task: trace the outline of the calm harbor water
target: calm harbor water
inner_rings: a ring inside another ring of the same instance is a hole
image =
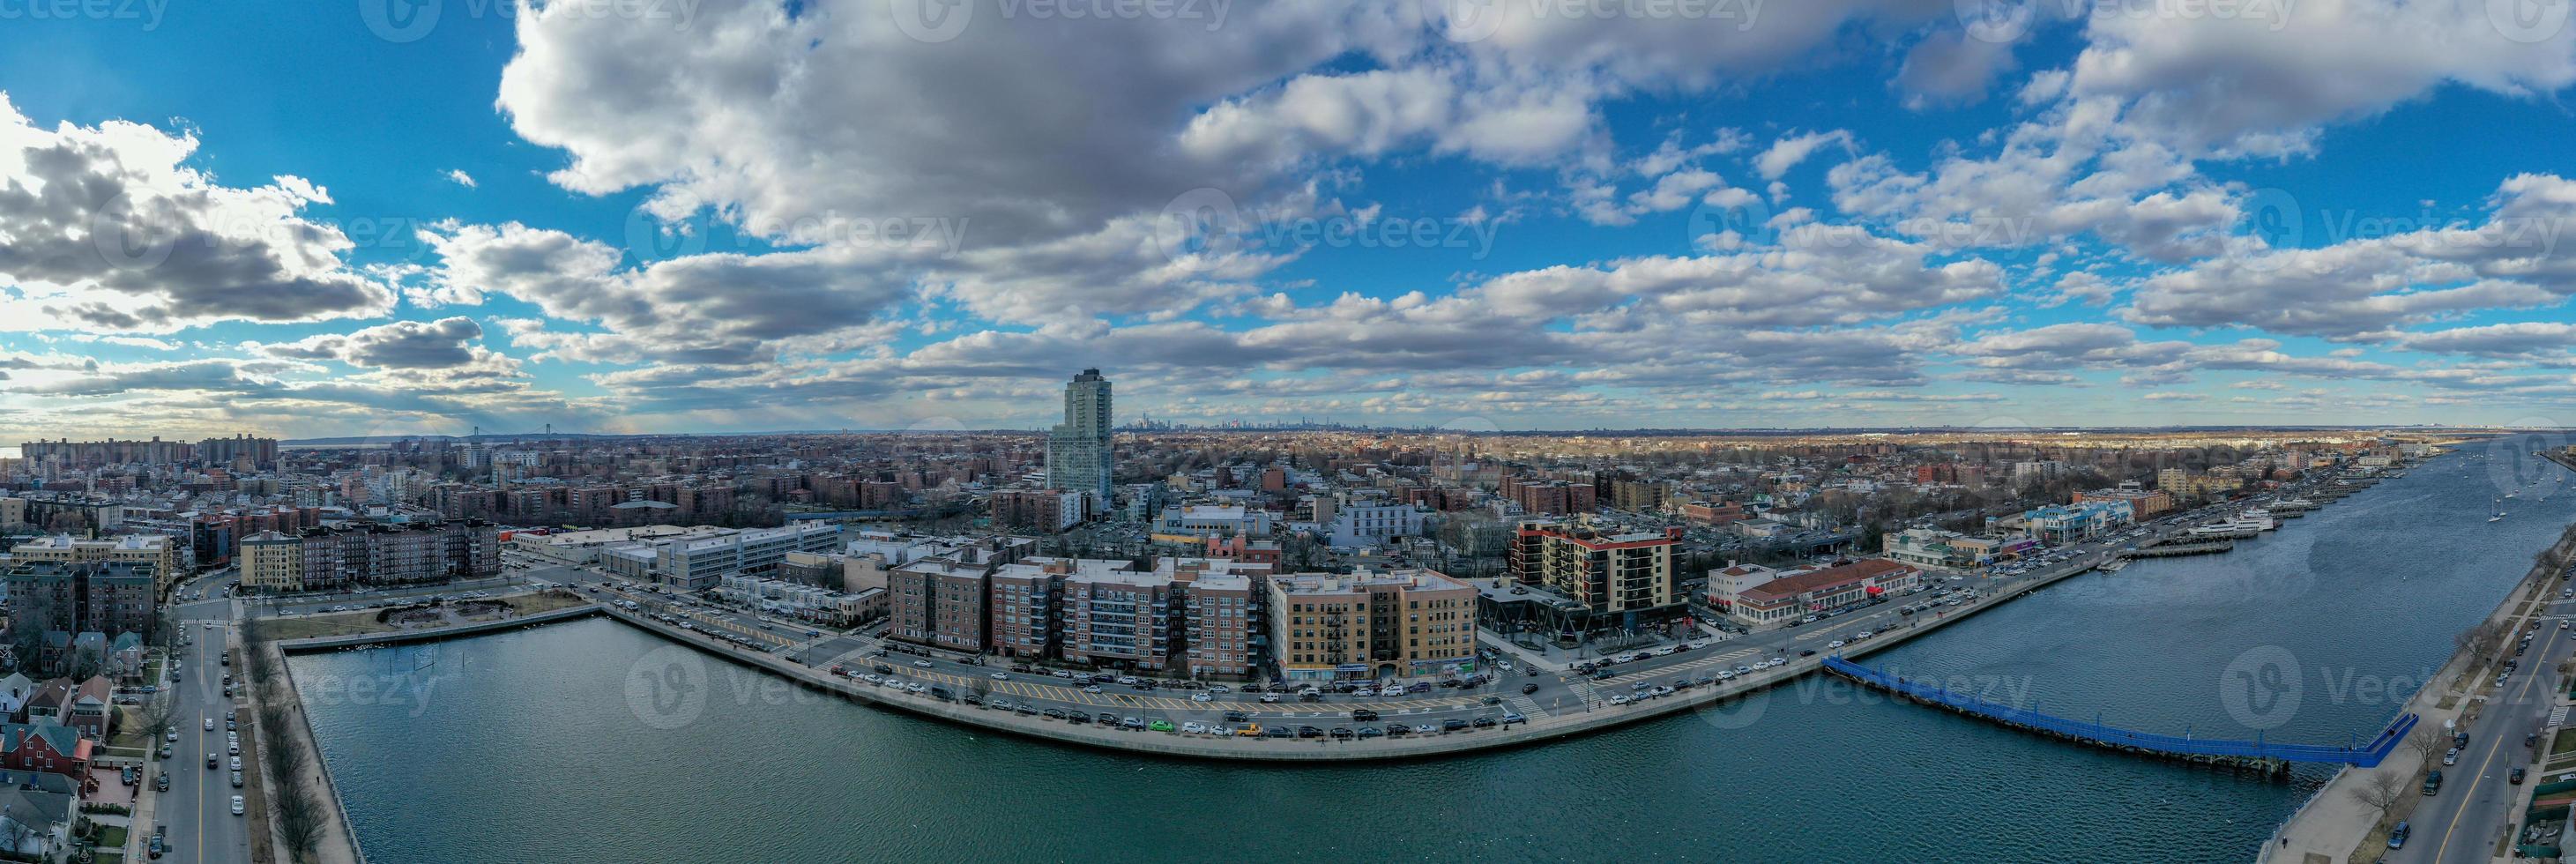
[[[762,674],[708,661],[693,699],[628,674],[688,652],[611,621],[596,619],[418,647],[304,656],[291,661],[364,847],[376,864],[468,862],[1239,859],[1248,853],[1362,860],[2089,861],[2242,861],[2325,777],[2313,770],[2281,783],[2107,754],[2042,740],[1814,678],[1730,706],[1517,752],[1393,765],[1280,768],[1171,762],[1038,744],[918,720],[798,691]],[[2484,614],[2576,512],[2576,485],[2514,447],[2471,446],[2218,556],[2144,561],[2117,573],[2080,576],[1866,661],[2057,712],[2149,730],[2329,743],[2372,734],[2451,649],[2451,635]],[[2514,488],[2507,521],[2486,523],[2492,501]]]

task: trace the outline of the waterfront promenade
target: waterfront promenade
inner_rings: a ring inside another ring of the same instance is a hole
[[[2339,771],[2284,823],[2256,857],[2258,864],[2313,864],[2376,860],[2381,849],[2363,848],[2384,839],[2384,813],[2364,800],[2361,791],[2389,776],[2406,792],[2391,810],[2402,817],[2424,806],[2413,793],[2436,753],[2426,752],[2364,768],[2354,767]],[[2488,698],[2480,693],[2490,688],[2480,668],[2488,660],[2478,655],[2476,645],[2464,645],[2408,701],[2402,710],[2420,715],[2423,729],[2469,728]],[[2557,567],[2537,563],[2483,622],[2505,633],[2522,632],[2548,614],[2551,587],[2558,582]],[[2565,560],[2576,551],[2576,526],[2572,526],[2551,549],[2550,560]],[[2446,835],[2459,821],[2455,815],[2448,825],[2423,825],[2416,838],[2427,844],[2439,844],[2450,838],[2432,836],[2437,829]],[[2477,743],[2490,750],[2513,736],[2499,729],[2479,738]],[[2552,646],[2546,645],[2528,674],[2544,674]],[[2448,792],[2455,799],[2467,793],[2455,787]],[[2551,628],[2546,635],[2555,640],[2557,632]]]
[[[1063,743],[1172,757],[1262,762],[1302,762],[1404,759],[1454,755],[1536,744],[1699,710],[1723,710],[1722,705],[1817,672],[1825,656],[1791,657],[1786,665],[1754,671],[1727,681],[1681,690],[1668,697],[1613,704],[1608,685],[1573,708],[1529,716],[1528,722],[1500,728],[1473,728],[1450,733],[1354,740],[1247,738],[1220,734],[1132,731],[972,706],[870,684],[767,652],[753,650],[605,603],[600,609],[615,619],[729,661],[780,675],[801,685],[878,706],[990,730]],[[1937,617],[1923,616],[1837,650],[1845,656],[1861,656],[1895,646],[2099,565],[2112,554],[2104,549],[2040,574],[1979,585],[1982,595]],[[1338,703],[1281,706],[1217,703],[1198,707],[1212,715],[1220,708],[1295,709],[1310,716],[1288,718],[1286,722],[1328,726],[1346,724],[1351,709],[1384,710],[1389,721],[1408,722],[1399,703]],[[1619,686],[1715,672],[1711,654],[1696,654],[1614,667],[1618,674],[1604,683]]]

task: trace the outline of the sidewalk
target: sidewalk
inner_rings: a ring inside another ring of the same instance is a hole
[[[1514,661],[1551,673],[1561,673],[1570,668],[1570,664],[1549,661],[1532,653],[1518,645],[1505,641],[1491,640],[1480,638],[1480,646],[1510,655]]]

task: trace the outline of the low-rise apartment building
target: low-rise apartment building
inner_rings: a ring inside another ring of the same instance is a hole
[[[1378,573],[1364,570],[1349,575],[1301,574],[1269,578],[1269,642],[1284,680],[1315,681],[1403,676],[1423,677],[1472,671],[1475,663],[1476,589],[1429,568]]]
[[[259,561],[244,561],[244,590],[274,592],[338,589],[354,585],[422,584],[495,575],[500,571],[499,527],[478,519],[405,523],[359,522],[304,529],[290,536],[282,532],[264,532],[244,538],[242,555]]]

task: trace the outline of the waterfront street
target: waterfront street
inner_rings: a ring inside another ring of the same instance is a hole
[[[2559,626],[2576,610],[2576,602],[2560,596],[2557,590],[2564,580],[2549,580],[2541,610],[2532,619],[2538,629],[2519,666],[2489,698],[2479,719],[2464,729],[2472,737],[2454,765],[2438,767],[2445,777],[2439,793],[2418,803],[2410,819],[2413,835],[2406,847],[2387,855],[2396,864],[2483,864],[2492,858],[2504,832],[2519,821],[2521,793],[2540,778],[2526,778],[2523,786],[2509,783],[2509,772],[2532,767],[2535,748],[2524,743],[2524,735],[2539,732],[2558,693],[2567,686],[2556,669],[2576,645],[2570,631]],[[2415,758],[2401,749],[2401,758]]]
[[[232,601],[220,596],[219,584],[230,577],[219,572],[183,588],[203,591],[197,600],[178,602],[173,613],[190,645],[178,650],[181,680],[171,691],[177,700],[171,718],[179,733],[171,758],[154,763],[154,771],[167,770],[171,779],[170,791],[154,793],[153,821],[167,829],[173,852],[160,859],[165,862],[243,864],[250,860],[248,818],[231,814],[230,800],[244,790],[232,787],[224,719],[233,701],[223,695],[223,678],[232,670],[221,663],[232,619]],[[211,753],[219,760],[219,768],[207,769],[206,760]],[[148,839],[149,827],[140,830]],[[205,728],[210,718],[215,728]]]

